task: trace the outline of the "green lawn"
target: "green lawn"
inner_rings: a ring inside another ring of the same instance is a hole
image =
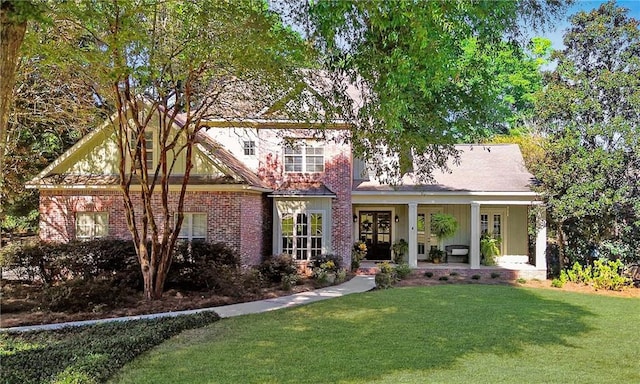
[[[126,383],[463,383],[640,383],[640,300],[570,293],[559,290],[539,290],[489,285],[442,285],[433,287],[401,288],[349,296],[291,309],[223,320],[201,329],[184,332],[125,367],[117,382]]]

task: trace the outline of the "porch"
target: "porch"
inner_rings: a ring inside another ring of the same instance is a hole
[[[525,263],[499,262],[498,265],[492,266],[481,265],[477,268],[473,268],[467,263],[441,263],[437,264],[429,262],[425,262],[419,261],[417,267],[411,269],[421,274],[428,272],[433,272],[432,278],[438,278],[442,276],[450,276],[452,272],[463,278],[472,278],[472,276],[477,275],[484,281],[492,279],[494,274],[498,273],[501,280],[516,280],[520,278],[545,280],[547,278],[546,273],[546,269],[539,269],[533,265]],[[355,273],[359,275],[375,275],[379,270],[375,261],[365,261],[361,262],[360,268]]]

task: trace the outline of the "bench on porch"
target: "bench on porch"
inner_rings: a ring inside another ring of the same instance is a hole
[[[445,248],[446,255],[446,259],[448,263],[457,262],[464,263],[468,263],[469,246],[465,245],[446,245]]]

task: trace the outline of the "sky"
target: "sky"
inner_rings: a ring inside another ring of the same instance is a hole
[[[569,19],[570,17],[580,11],[584,11],[588,12],[599,7],[601,4],[606,2],[606,0],[577,0],[576,3],[567,10],[566,15],[556,28],[543,32],[533,32],[534,36],[543,36],[549,38],[552,42],[553,49],[560,49],[564,48],[562,41],[562,39],[564,32],[570,24]],[[618,0],[616,5],[629,9],[628,16],[635,18],[636,20],[640,20],[640,0]]]

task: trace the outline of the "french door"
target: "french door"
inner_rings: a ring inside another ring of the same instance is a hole
[[[482,236],[487,235],[500,239],[500,254],[504,255],[505,247],[506,233],[505,219],[506,215],[503,209],[496,209],[492,210],[481,210],[480,215],[480,231]]]
[[[419,209],[417,215],[417,221],[416,225],[417,231],[417,249],[418,259],[421,260],[427,259],[430,249],[439,247],[437,236],[431,232],[431,215],[438,213],[442,213],[442,208],[438,207],[434,207],[432,208]]]
[[[391,241],[392,237],[391,218],[391,211],[361,211],[359,218],[359,230],[360,240],[366,244],[367,248],[367,254],[365,259],[370,260],[391,260]]]

